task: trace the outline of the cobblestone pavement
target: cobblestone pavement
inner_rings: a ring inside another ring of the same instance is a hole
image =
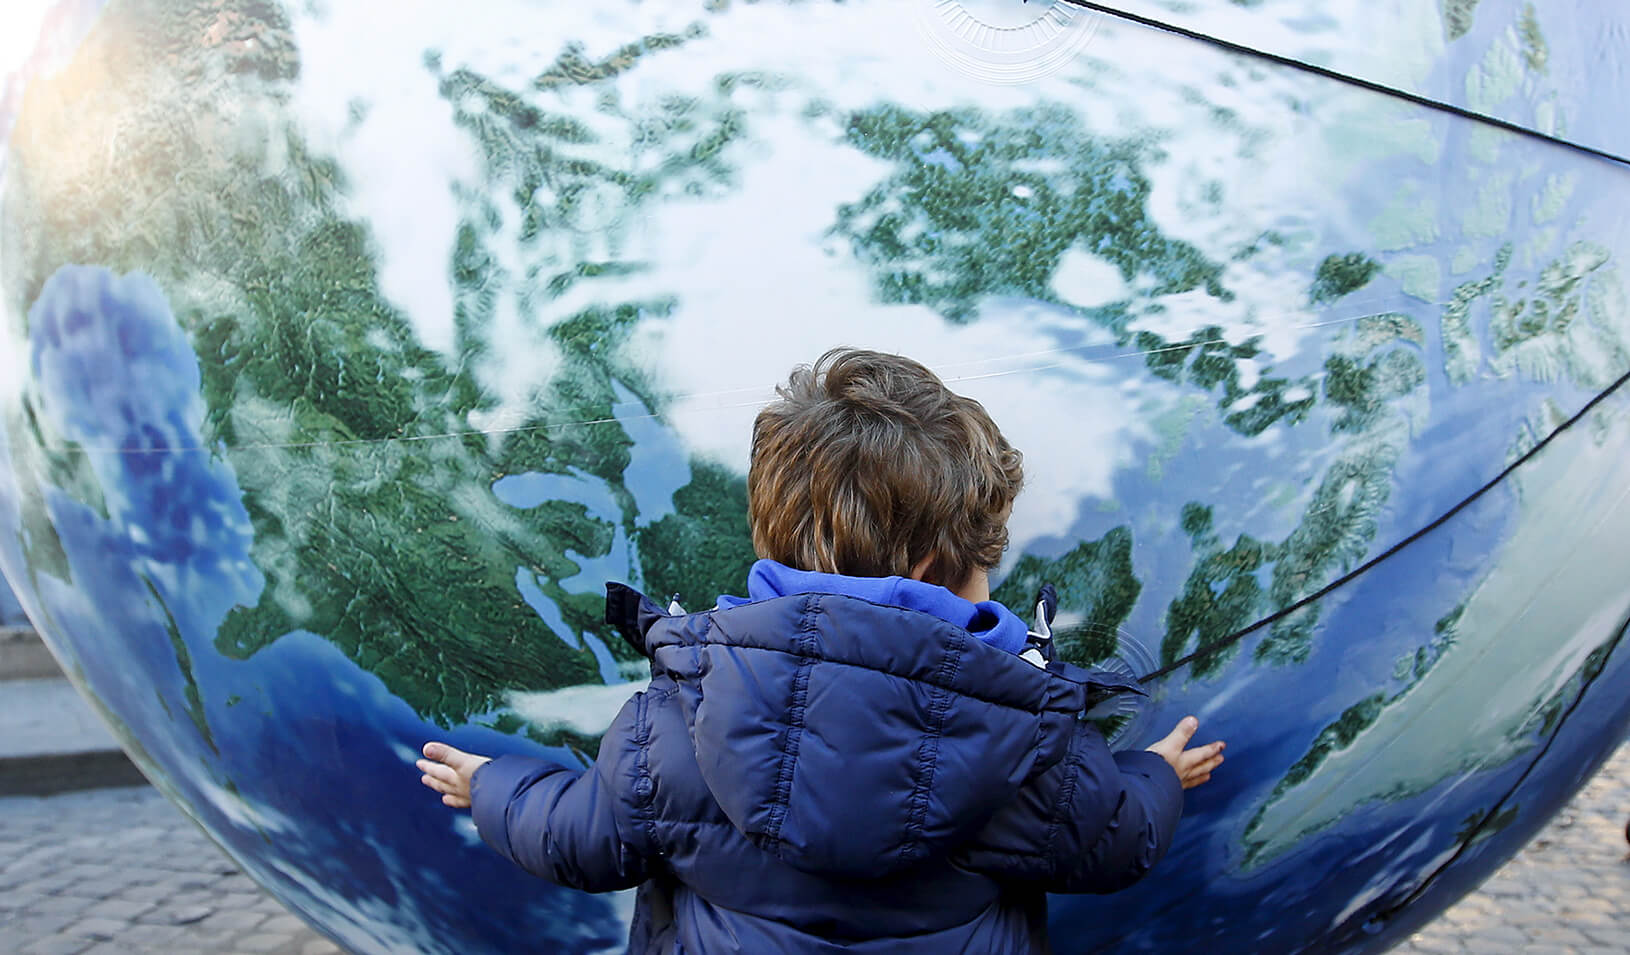
[[[1630,817],[1630,745],[1626,743],[1576,797],[1530,844],[1472,895],[1465,898],[1393,951],[1400,953],[1516,953],[1539,955],[1630,953],[1630,860],[1627,856],[1626,825]]]
[[[260,890],[154,790],[145,787],[64,794],[43,798],[0,798],[0,950],[27,955],[76,955],[80,953],[275,953],[279,955],[327,955],[340,951]],[[1626,863],[1625,823],[1630,814],[1630,745],[1626,745],[1558,818],[1527,849],[1470,896],[1396,950],[1405,953],[1630,953],[1630,864]]]
[[[25,955],[60,955],[163,952],[167,955],[238,952],[283,955],[331,955],[341,952],[254,884],[192,824],[150,786],[69,793],[47,797],[0,798],[0,950]]]

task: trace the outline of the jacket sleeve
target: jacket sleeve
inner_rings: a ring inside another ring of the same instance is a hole
[[[627,701],[603,738],[595,766],[585,770],[566,767],[552,761],[520,756],[501,756],[482,766],[472,778],[472,813],[478,833],[489,846],[530,873],[560,885],[593,893],[634,887],[649,878],[651,852],[643,826],[636,821],[636,785],[640,777],[644,692]]]
[[[1003,881],[1034,883],[1052,893],[1111,893],[1132,885],[1148,873],[1169,849],[1182,808],[1183,792],[1176,774],[1159,755],[1139,750],[1112,754],[1096,729],[1084,722],[1076,724],[1065,758],[1027,783],[956,856],[962,866]]]

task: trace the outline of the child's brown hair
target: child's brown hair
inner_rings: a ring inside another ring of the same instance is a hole
[[[923,567],[922,579],[956,590],[977,570],[995,567],[1007,545],[1006,519],[1022,484],[1022,455],[1011,447],[978,401],[952,393],[928,367],[902,356],[842,347],[825,353],[811,366],[798,366],[755,420],[748,482],[749,516],[756,553],[798,569],[859,576],[908,576]]]

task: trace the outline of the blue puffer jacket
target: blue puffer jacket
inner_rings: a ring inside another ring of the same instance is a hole
[[[1181,811],[1182,795],[1175,773],[1154,753],[1111,753],[1097,731],[1077,718],[1096,694],[1122,689],[1062,663],[1041,669],[930,613],[839,594],[800,593],[674,617],[628,588],[609,586],[607,619],[652,660],[653,683],[626,704],[604,738],[595,767],[585,772],[522,757],[500,757],[473,777],[473,816],[483,840],[528,871],[562,885],[593,892],[640,886],[630,951],[702,953],[1026,953],[1045,950],[1045,892],[1113,892],[1142,878],[1166,851]]]

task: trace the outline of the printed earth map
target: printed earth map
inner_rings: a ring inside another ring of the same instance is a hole
[[[1042,582],[1058,586],[1063,656],[1146,676],[1150,699],[1103,722],[1116,747],[1146,746],[1188,712],[1231,747],[1224,771],[1190,796],[1176,846],[1151,878],[1113,899],[1054,897],[1050,910],[1057,951],[1379,951],[1415,929],[1513,855],[1608,754],[1630,721],[1628,459],[1630,196],[1622,44],[1630,14],[1590,3],[1129,2],[1115,17],[1064,4],[691,0],[635,3],[65,0],[0,98],[0,567],[28,616],[146,774],[261,884],[338,943],[358,952],[621,951],[633,898],[554,888],[514,870],[420,785],[411,762],[425,739],[588,764],[610,719],[650,672],[602,623],[604,583],[617,579],[695,610],[741,588],[751,560],[744,483],[751,418],[793,366],[841,343],[909,353],[986,406],[1027,461],[996,596],[1024,614]]]

